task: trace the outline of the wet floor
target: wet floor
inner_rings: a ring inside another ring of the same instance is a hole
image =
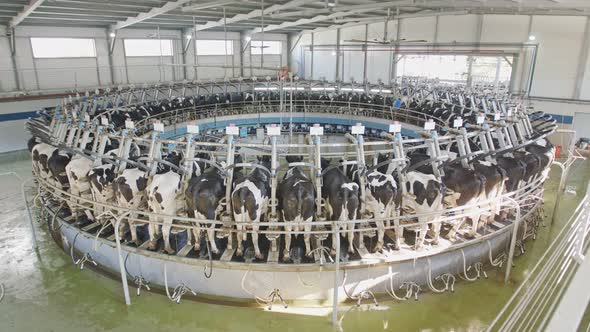
[[[271,312],[261,309],[210,304],[186,300],[179,304],[171,303],[165,295],[143,291],[139,298],[132,293],[132,306],[125,307],[120,282],[89,270],[80,271],[66,254],[57,247],[42,225],[35,224],[39,247],[38,253],[32,250],[31,237],[20,189],[20,180],[13,175],[1,175],[0,183],[0,281],[5,287],[5,296],[0,305],[0,331],[253,331],[324,331],[332,329],[330,313],[317,316]],[[392,300],[380,301],[380,307],[364,305],[359,308],[344,309],[340,312],[341,328],[346,331],[481,331],[493,319],[549,244],[552,236],[557,233],[583,194],[590,172],[590,162],[578,162],[572,171],[568,185],[575,187],[578,195],[564,194],[558,217],[553,224],[547,219],[536,240],[527,242],[525,255],[516,259],[511,280],[506,286],[503,282],[504,270],[488,270],[489,278],[474,282],[458,281],[454,293],[436,294],[426,292],[420,294],[418,301],[396,302]],[[13,160],[5,162],[0,161],[0,174],[13,171],[25,179],[31,177],[29,160]],[[559,174],[555,171],[546,186],[545,215],[551,215]]]

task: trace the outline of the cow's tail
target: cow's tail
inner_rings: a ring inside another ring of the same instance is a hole
[[[303,203],[304,199],[303,194],[304,194],[303,189],[301,186],[298,186],[296,194],[297,200],[297,215],[303,216]]]

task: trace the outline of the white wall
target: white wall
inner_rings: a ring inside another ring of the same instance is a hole
[[[163,57],[125,57],[124,40],[131,38],[148,38],[157,34],[155,29],[123,29],[118,31],[113,51],[112,57],[109,57],[109,45],[108,30],[101,28],[76,28],[21,26],[16,28],[16,65],[22,91],[52,91],[61,92],[66,89],[86,89],[111,85],[152,83],[161,81],[202,79],[220,79],[240,76],[240,33],[232,32],[228,33],[228,39],[234,40],[234,56],[228,56],[227,65],[237,67],[222,69],[226,62],[223,56],[211,56],[197,55],[195,62],[194,42],[188,47],[187,52],[183,57],[183,47],[186,42],[183,33],[180,29],[161,29],[159,33],[161,39],[173,39],[173,56]],[[30,37],[77,37],[94,39],[97,57],[91,58],[33,59]],[[8,37],[1,31],[0,39],[0,93],[16,91],[16,86]],[[264,55],[264,67],[277,68],[286,64],[288,58],[287,35],[266,33],[265,40],[277,40],[283,43],[283,53],[279,55]],[[260,76],[275,75],[277,70],[260,70],[261,56],[251,56],[252,70],[250,74],[250,48],[246,48],[243,55],[244,63],[248,70],[244,72],[245,76],[256,75]],[[223,39],[225,35],[221,32],[199,31],[196,39]],[[195,76],[194,63],[205,67],[199,68]],[[256,34],[251,39],[261,40],[262,35]],[[182,63],[187,65],[186,71]]]
[[[586,63],[580,64],[587,17],[555,16],[502,15],[454,15],[450,16],[407,18],[391,21],[388,27],[388,38],[395,38],[399,27],[399,37],[408,40],[423,39],[429,42],[504,43],[527,43],[529,34],[535,35],[539,45],[532,88],[530,94],[537,97],[571,99],[590,99],[590,59]],[[371,52],[368,59],[367,78],[371,83],[380,78],[387,82],[392,59],[389,52]],[[342,76],[347,80],[353,77],[358,81],[363,81],[364,52],[345,51]],[[369,38],[383,38],[383,22],[367,25],[359,25],[340,29],[340,40],[358,39],[364,40],[367,26]],[[336,76],[333,55],[323,51],[314,51],[314,59],[313,78],[317,79],[323,76],[333,80]],[[333,30],[314,33],[314,45],[336,45],[336,32]],[[575,96],[576,81],[579,69],[586,66],[586,73],[582,81],[581,96]],[[522,56],[517,72],[520,77],[528,77],[527,73],[529,65]],[[300,62],[302,55],[300,49],[293,52],[294,63]],[[297,48],[311,44],[311,38],[302,39]],[[522,79],[517,88],[528,88]],[[311,77],[312,72],[306,68],[305,75]]]
[[[0,121],[0,153],[17,150],[26,149],[26,143],[30,136],[27,130],[25,130],[25,125],[26,119],[20,119],[22,120],[6,121]],[[57,105],[60,99],[49,98],[51,99],[28,100],[22,101],[4,102],[0,103],[0,118],[7,114],[29,112],[39,110],[45,107],[53,106]]]
[[[399,37],[409,40],[416,39],[423,39],[429,42],[450,43],[454,42],[475,43],[521,44],[528,42],[529,35],[534,35],[539,46],[536,59],[535,69],[530,96],[541,97],[544,101],[535,101],[536,106],[547,113],[572,116],[575,124],[575,113],[590,113],[590,104],[582,101],[590,99],[590,56],[584,60],[583,54],[590,51],[581,49],[586,45],[585,38],[590,39],[590,32],[585,33],[588,21],[588,17],[509,15],[457,15],[433,17],[407,18],[390,21],[388,27],[388,39],[395,39],[399,30]],[[313,71],[311,69],[311,52],[301,50],[312,43],[311,33],[306,33],[301,39],[291,56],[291,62],[300,76],[316,79],[323,77],[332,80],[336,77],[335,56],[326,51],[318,51],[319,47],[314,48]],[[379,78],[386,82],[389,80],[393,57],[386,51],[380,52],[370,51],[367,60],[367,80],[375,83]],[[357,81],[363,81],[364,53],[358,46],[356,51],[342,51],[341,66],[338,73],[347,81],[353,77]],[[368,38],[383,38],[383,23],[366,24],[340,28],[340,40],[360,39],[364,40],[367,27]],[[526,81],[530,64],[526,59],[533,59],[531,50],[529,55],[522,54],[517,66],[515,84],[515,89],[524,90],[528,88]],[[336,45],[336,30],[314,33],[314,45]],[[580,96],[576,95],[576,82],[579,78],[581,83]],[[585,69],[584,75],[579,77],[580,68]],[[556,100],[547,102],[547,98]],[[293,43],[297,36],[292,36]]]
[[[182,30],[176,29],[163,29],[159,31],[161,39],[173,39],[173,56],[163,57],[125,57],[124,40],[130,38],[147,38],[156,34],[155,29],[123,29],[118,31],[112,55],[109,57],[109,45],[108,30],[101,28],[71,28],[28,26],[19,26],[16,30],[16,64],[21,91],[38,94],[55,92],[59,93],[74,89],[85,90],[115,85],[153,83],[161,81],[202,80],[222,79],[226,77],[238,77],[242,74],[239,67],[243,58],[245,77],[253,75],[260,77],[276,75],[277,69],[260,70],[261,55],[250,55],[250,47],[246,48],[240,57],[240,39],[245,35],[235,32],[229,32],[227,37],[234,42],[234,56],[228,56],[227,65],[235,68],[222,68],[226,63],[225,56],[214,56],[196,55],[193,41],[183,56],[183,47],[187,41]],[[97,57],[92,58],[33,59],[30,37],[77,37],[94,39]],[[56,106],[56,100],[45,100],[10,102],[0,101],[0,153],[24,148],[29,134],[23,129],[25,120],[13,120],[7,121],[3,114],[29,112],[48,106]],[[0,95],[12,96],[17,90],[8,38],[4,29],[0,28]],[[288,54],[287,35],[282,34],[266,33],[263,40],[282,41],[282,55],[264,55],[263,67],[276,68],[287,64]],[[197,40],[212,39],[224,40],[224,32],[199,31],[196,36]],[[262,36],[258,34],[252,36],[252,40],[262,40]],[[195,70],[194,64],[202,66]],[[242,39],[242,45],[246,45],[246,41]]]

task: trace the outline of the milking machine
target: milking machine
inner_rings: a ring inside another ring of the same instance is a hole
[[[204,142],[198,126],[212,120],[204,117],[189,125],[182,139],[164,139],[171,136],[164,124],[176,125],[189,111],[198,114],[198,106],[152,116],[135,123],[125,123],[125,129],[108,124],[108,112],[115,110],[123,112],[145,102],[152,102],[204,91],[208,93],[254,92],[263,88],[275,88],[275,82],[253,79],[235,82],[163,84],[152,86],[121,86],[114,90],[106,89],[99,95],[68,99],[61,109],[55,109],[48,129],[53,143],[87,155],[96,160],[96,165],[103,162],[115,164],[117,176],[129,165],[144,166],[130,159],[131,151],[139,144],[148,146],[145,167],[149,178],[155,175],[159,164],[168,165],[162,152],[181,151],[185,157],[179,167],[170,167],[181,174],[181,192],[185,191],[196,161],[219,168],[214,151],[206,151],[211,159],[194,157],[202,146],[223,149],[226,166],[223,170],[226,192],[222,201],[221,228],[215,229],[215,238],[228,237],[227,246],[219,258],[213,259],[210,252],[206,261],[190,255],[192,236],[192,229],[203,229],[178,208],[171,238],[185,237],[186,245],[176,245],[174,258],[160,252],[147,252],[145,242],[136,249],[123,242],[119,232],[103,237],[92,228],[79,228],[58,216],[59,230],[67,240],[81,234],[70,247],[85,255],[75,260],[80,265],[95,260],[100,268],[121,272],[126,304],[130,303],[127,279],[134,281],[139,290],[149,284],[165,286],[169,299],[178,303],[185,294],[204,294],[260,299],[267,306],[301,298],[318,298],[326,301],[332,295],[333,314],[337,320],[339,301],[349,297],[359,304],[365,300],[375,301],[376,292],[386,292],[396,299],[418,298],[423,280],[432,292],[454,291],[455,271],[469,281],[484,276],[483,263],[489,261],[492,266],[501,267],[505,256],[510,266],[521,234],[517,232],[520,219],[527,219],[538,204],[529,208],[517,206],[533,194],[538,196],[541,179],[523,186],[512,196],[501,199],[500,208],[516,210],[514,222],[497,223],[495,230],[463,244],[459,250],[453,242],[439,251],[454,258],[446,261],[439,252],[391,250],[370,254],[364,244],[364,236],[375,237],[376,230],[367,211],[366,174],[384,165],[398,178],[398,188],[404,191],[405,171],[409,166],[407,155],[413,150],[425,148],[430,157],[426,162],[439,180],[444,175],[441,165],[451,161],[445,151],[456,145],[461,165],[470,168],[470,161],[524,146],[531,143],[531,137],[546,137],[554,128],[552,123],[539,124],[529,118],[529,111],[503,97],[492,98],[480,92],[440,87],[390,87],[365,83],[362,87],[354,83],[299,82],[290,84],[290,110],[301,104],[305,113],[322,112],[334,117],[332,101],[293,100],[294,91],[312,92],[314,88],[332,86],[335,92],[390,91],[393,97],[406,97],[406,106],[411,100],[426,101],[437,100],[459,105],[476,114],[476,124],[464,125],[459,117],[450,124],[405,110],[398,111],[422,127],[405,123],[419,138],[402,137],[402,123],[389,123],[382,117],[356,124],[360,116],[375,117],[377,104],[368,108],[349,101],[338,105],[338,111],[351,127],[351,132],[343,135],[347,143],[330,144],[321,140],[325,128],[313,125],[303,144],[292,144],[293,118],[289,122],[290,144],[278,144],[282,126],[266,126],[267,141],[262,144],[243,143],[239,138],[239,127],[227,125],[222,141],[215,143]],[[247,161],[236,163],[236,154],[239,148],[252,149],[271,156],[271,168],[262,170],[269,173],[271,191],[266,217],[259,230],[271,243],[266,260],[234,259],[236,223],[233,219],[231,198],[235,167],[252,168],[261,166]],[[312,250],[308,254],[315,260],[289,263],[279,262],[281,229],[277,194],[280,155],[301,155],[309,161],[289,163],[288,167],[309,167],[310,178],[316,190],[316,209],[312,227]],[[351,221],[357,233],[355,247],[361,258],[348,261],[340,253],[340,222],[329,220],[322,195],[323,175],[327,169],[321,167],[321,156],[335,156],[328,149],[343,146],[352,154],[337,166],[356,167],[360,184],[360,219]],[[281,81],[278,85],[280,99],[241,105],[224,114],[225,106],[207,105],[204,109],[218,122],[217,116],[236,120],[242,114],[258,114],[257,121],[265,120],[264,108],[286,110],[285,92],[289,85]],[[99,218],[98,205],[94,206],[91,199],[73,198],[49,182],[39,179],[41,190],[45,195],[67,203],[73,201],[84,204]],[[124,211],[115,204],[107,209],[105,216],[115,221],[115,231],[126,218],[136,218],[147,225],[154,214],[147,211]],[[415,216],[398,213],[385,224],[386,234],[392,240],[392,229],[420,226],[397,223]],[[465,216],[461,207],[437,212],[445,223]],[[335,259],[328,265],[325,257],[333,259],[322,243],[330,235],[334,235]],[[126,268],[128,258],[141,263],[141,273],[134,277]],[[120,143],[115,156],[107,158],[105,149],[114,138]],[[395,282],[397,289],[405,289],[405,296],[395,295],[393,276],[401,272],[406,279]],[[306,272],[308,281],[316,277],[317,282],[303,290],[297,286]],[[90,251],[86,240],[93,237],[98,254],[84,258]],[[257,290],[244,290],[243,283],[248,275],[257,286]],[[397,111],[384,103],[383,110],[394,119]],[[368,278],[386,281],[366,286],[360,283]],[[105,115],[93,119],[89,117],[99,109],[107,108]],[[171,294],[168,287],[168,273],[177,285]],[[194,274],[194,265],[204,265],[205,274]],[[112,253],[96,242],[116,244]],[[391,157],[382,162],[377,161],[379,153],[388,153]],[[471,151],[473,142],[479,143],[482,151]],[[372,137],[377,128],[384,139]],[[372,167],[367,166],[366,155],[372,158]],[[508,242],[508,255],[500,253]],[[214,277],[209,273],[217,259]],[[139,138],[135,130],[149,133]],[[414,259],[409,268],[402,262]],[[373,131],[365,134],[365,125]],[[209,220],[208,227],[219,221]],[[255,293],[269,295],[259,298]],[[382,275],[384,267],[390,273]]]

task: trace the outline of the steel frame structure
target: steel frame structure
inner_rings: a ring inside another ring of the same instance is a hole
[[[463,128],[451,128],[445,122],[437,121],[438,129],[444,129],[450,134],[439,137],[435,131],[419,131],[423,138],[403,138],[400,134],[392,135],[383,133],[384,139],[365,141],[362,135],[347,135],[348,143],[322,144],[319,139],[309,139],[303,144],[279,144],[273,139],[261,144],[239,142],[229,135],[218,142],[206,142],[198,139],[192,134],[185,134],[179,139],[165,138],[166,134],[153,131],[151,125],[153,120],[168,124],[167,131],[176,127],[179,123],[201,119],[208,121],[218,117],[240,118],[248,114],[266,114],[273,115],[283,111],[286,119],[290,113],[313,113],[322,112],[329,116],[361,116],[368,119],[400,120],[420,125],[429,119],[407,110],[396,109],[386,106],[345,103],[328,107],[316,101],[266,102],[256,101],[234,105],[210,105],[206,107],[185,109],[161,114],[136,124],[140,131],[136,134],[127,129],[113,132],[95,122],[86,123],[83,115],[100,102],[108,101],[114,109],[124,109],[146,101],[146,96],[153,100],[173,97],[179,86],[183,95],[189,95],[191,91],[215,93],[215,88],[225,92],[230,87],[239,91],[255,91],[261,85],[270,91],[274,86],[277,90],[297,91],[297,86],[287,85],[284,81],[252,82],[220,82],[200,85],[192,83],[190,91],[186,83],[179,85],[171,84],[165,92],[158,87],[138,89],[126,87],[89,98],[82,96],[68,98],[52,112],[52,124],[47,128],[34,119],[28,124],[36,128],[38,133],[44,132],[43,139],[59,148],[84,157],[116,164],[119,171],[133,161],[127,160],[130,147],[134,144],[150,145],[150,154],[147,163],[149,168],[159,162],[160,153],[175,143],[175,148],[192,153],[207,151],[206,146],[215,147],[222,150],[212,154],[212,160],[224,159],[232,164],[237,146],[244,150],[257,149],[258,153],[269,154],[274,162],[284,155],[302,155],[317,169],[321,156],[334,156],[329,151],[334,148],[343,148],[355,157],[346,163],[364,167],[366,159],[374,159],[380,152],[393,152],[395,157],[392,161],[400,173],[405,163],[405,152],[421,147],[428,148],[434,157],[429,161],[438,172],[438,165],[445,157],[438,152],[453,143],[459,146],[459,157],[463,163],[483,152],[466,150],[466,139],[479,139],[489,152],[497,152],[525,146],[540,138],[548,136],[557,129],[555,122],[545,118],[542,122],[530,119],[529,115],[532,110],[505,96],[498,96],[502,102],[498,104],[490,96],[477,95],[486,114],[502,113],[506,117],[499,121],[488,120],[487,124],[473,127],[474,131],[468,132]],[[491,239],[505,239],[494,243],[495,249],[507,244],[508,262],[505,278],[509,276],[512,258],[519,242],[534,234],[542,199],[544,177],[539,176],[516,191],[505,195],[497,202],[499,207],[515,213],[514,222],[507,225],[500,225],[493,231],[473,240],[455,244],[434,255],[426,256],[418,252],[412,256],[414,260],[420,258],[428,263],[428,286],[434,291],[439,290],[432,283],[431,261],[446,253],[462,253],[464,276],[470,280],[477,280],[467,275],[467,264],[474,264],[478,277],[483,265],[472,257],[467,262],[464,250],[484,246],[486,240],[489,247],[490,263],[495,266],[499,264],[492,256]],[[271,246],[268,258],[274,271],[312,271],[326,268],[334,273],[334,290],[343,289],[347,298],[360,302],[372,294],[369,288],[358,289],[352,297],[348,294],[345,286],[340,286],[339,269],[345,273],[369,266],[391,266],[396,260],[387,257],[370,257],[364,246],[363,237],[375,232],[375,228],[366,225],[376,218],[360,219],[347,222],[356,225],[357,249],[363,258],[359,261],[341,262],[338,247],[333,267],[325,266],[326,259],[322,250],[321,239],[334,234],[339,240],[340,226],[331,221],[326,221],[323,209],[323,203],[320,199],[317,203],[318,219],[313,221],[311,234],[318,240],[315,264],[277,264],[278,253],[273,253],[275,246]],[[94,237],[87,232],[92,228],[77,229],[67,217],[60,216],[55,206],[67,204],[71,208],[93,209],[100,206],[110,211],[109,215],[120,223],[123,218],[132,219],[141,223],[161,223],[151,221],[146,217],[159,215],[149,212],[137,210],[130,216],[129,211],[114,205],[98,203],[87,196],[75,196],[63,190],[50,180],[38,177],[39,189],[45,203],[44,211],[58,220],[63,237],[70,237],[67,243],[73,255],[76,241],[77,235],[72,239],[73,234],[83,234],[84,238]],[[217,231],[219,236],[229,237],[227,250],[233,250],[234,223],[231,219],[211,220],[199,220],[177,215],[175,227],[189,231],[196,227],[194,223],[221,226]],[[115,244],[127,305],[130,301],[126,277],[127,271],[122,256],[123,250],[129,253],[130,248],[121,245],[121,240],[116,231],[114,237],[100,240]],[[264,271],[267,264],[258,264],[230,262],[226,261],[209,261],[209,267],[223,270],[246,269],[246,275],[242,275],[242,283],[252,269]],[[487,212],[480,202],[478,206],[460,207],[423,215],[436,215],[438,219],[433,222],[449,222],[464,217],[467,209],[478,208],[481,213]],[[420,87],[404,87],[405,93],[416,97],[449,98],[449,94],[461,95],[460,101],[470,97],[475,102],[475,96],[464,95],[459,91],[422,91]],[[264,224],[270,228],[257,232],[267,235],[272,242],[285,232],[278,228],[286,224],[274,219],[272,212]],[[103,157],[105,143],[110,138],[118,138],[122,144],[118,156],[113,159]],[[285,295],[288,300],[297,296],[275,287],[272,296],[263,302],[271,306],[274,301]],[[403,228],[420,226],[421,222],[412,222],[418,215],[413,214],[386,219],[404,221]],[[276,202],[275,194],[278,171],[274,165],[272,170],[266,170],[271,174],[272,194],[271,202]],[[404,282],[410,295],[414,294],[420,278]],[[321,170],[310,174],[319,193],[321,189]],[[321,86],[326,91],[326,82],[297,82],[312,91],[314,86]],[[501,146],[495,148],[489,139],[492,130],[500,138]],[[335,315],[342,294],[335,290],[333,303]],[[230,183],[233,166],[229,165],[224,171]],[[93,143],[92,152],[81,149],[89,142]],[[86,253],[83,258],[73,262],[94,261]],[[249,167],[255,166],[247,161],[234,166]],[[140,255],[154,255],[139,249],[133,251]],[[226,199],[225,210],[230,211],[230,200]],[[503,234],[510,230],[512,235],[510,241]],[[180,301],[181,296],[168,296],[175,301]],[[184,290],[183,294],[192,289],[182,283]],[[167,291],[167,275],[164,267],[165,282]],[[101,226],[97,219],[93,227]],[[389,225],[387,229],[392,230],[397,226]],[[447,275],[446,290],[450,287]],[[338,88],[342,90],[342,83],[337,83]],[[379,93],[384,93],[383,86],[380,87]],[[354,83],[349,90],[354,92]],[[523,233],[514,231],[523,228]],[[289,152],[293,147],[299,150]],[[449,274],[437,268],[440,273]],[[271,204],[271,212],[276,209]],[[183,248],[179,252],[188,252]],[[190,156],[185,161],[193,160]]]

